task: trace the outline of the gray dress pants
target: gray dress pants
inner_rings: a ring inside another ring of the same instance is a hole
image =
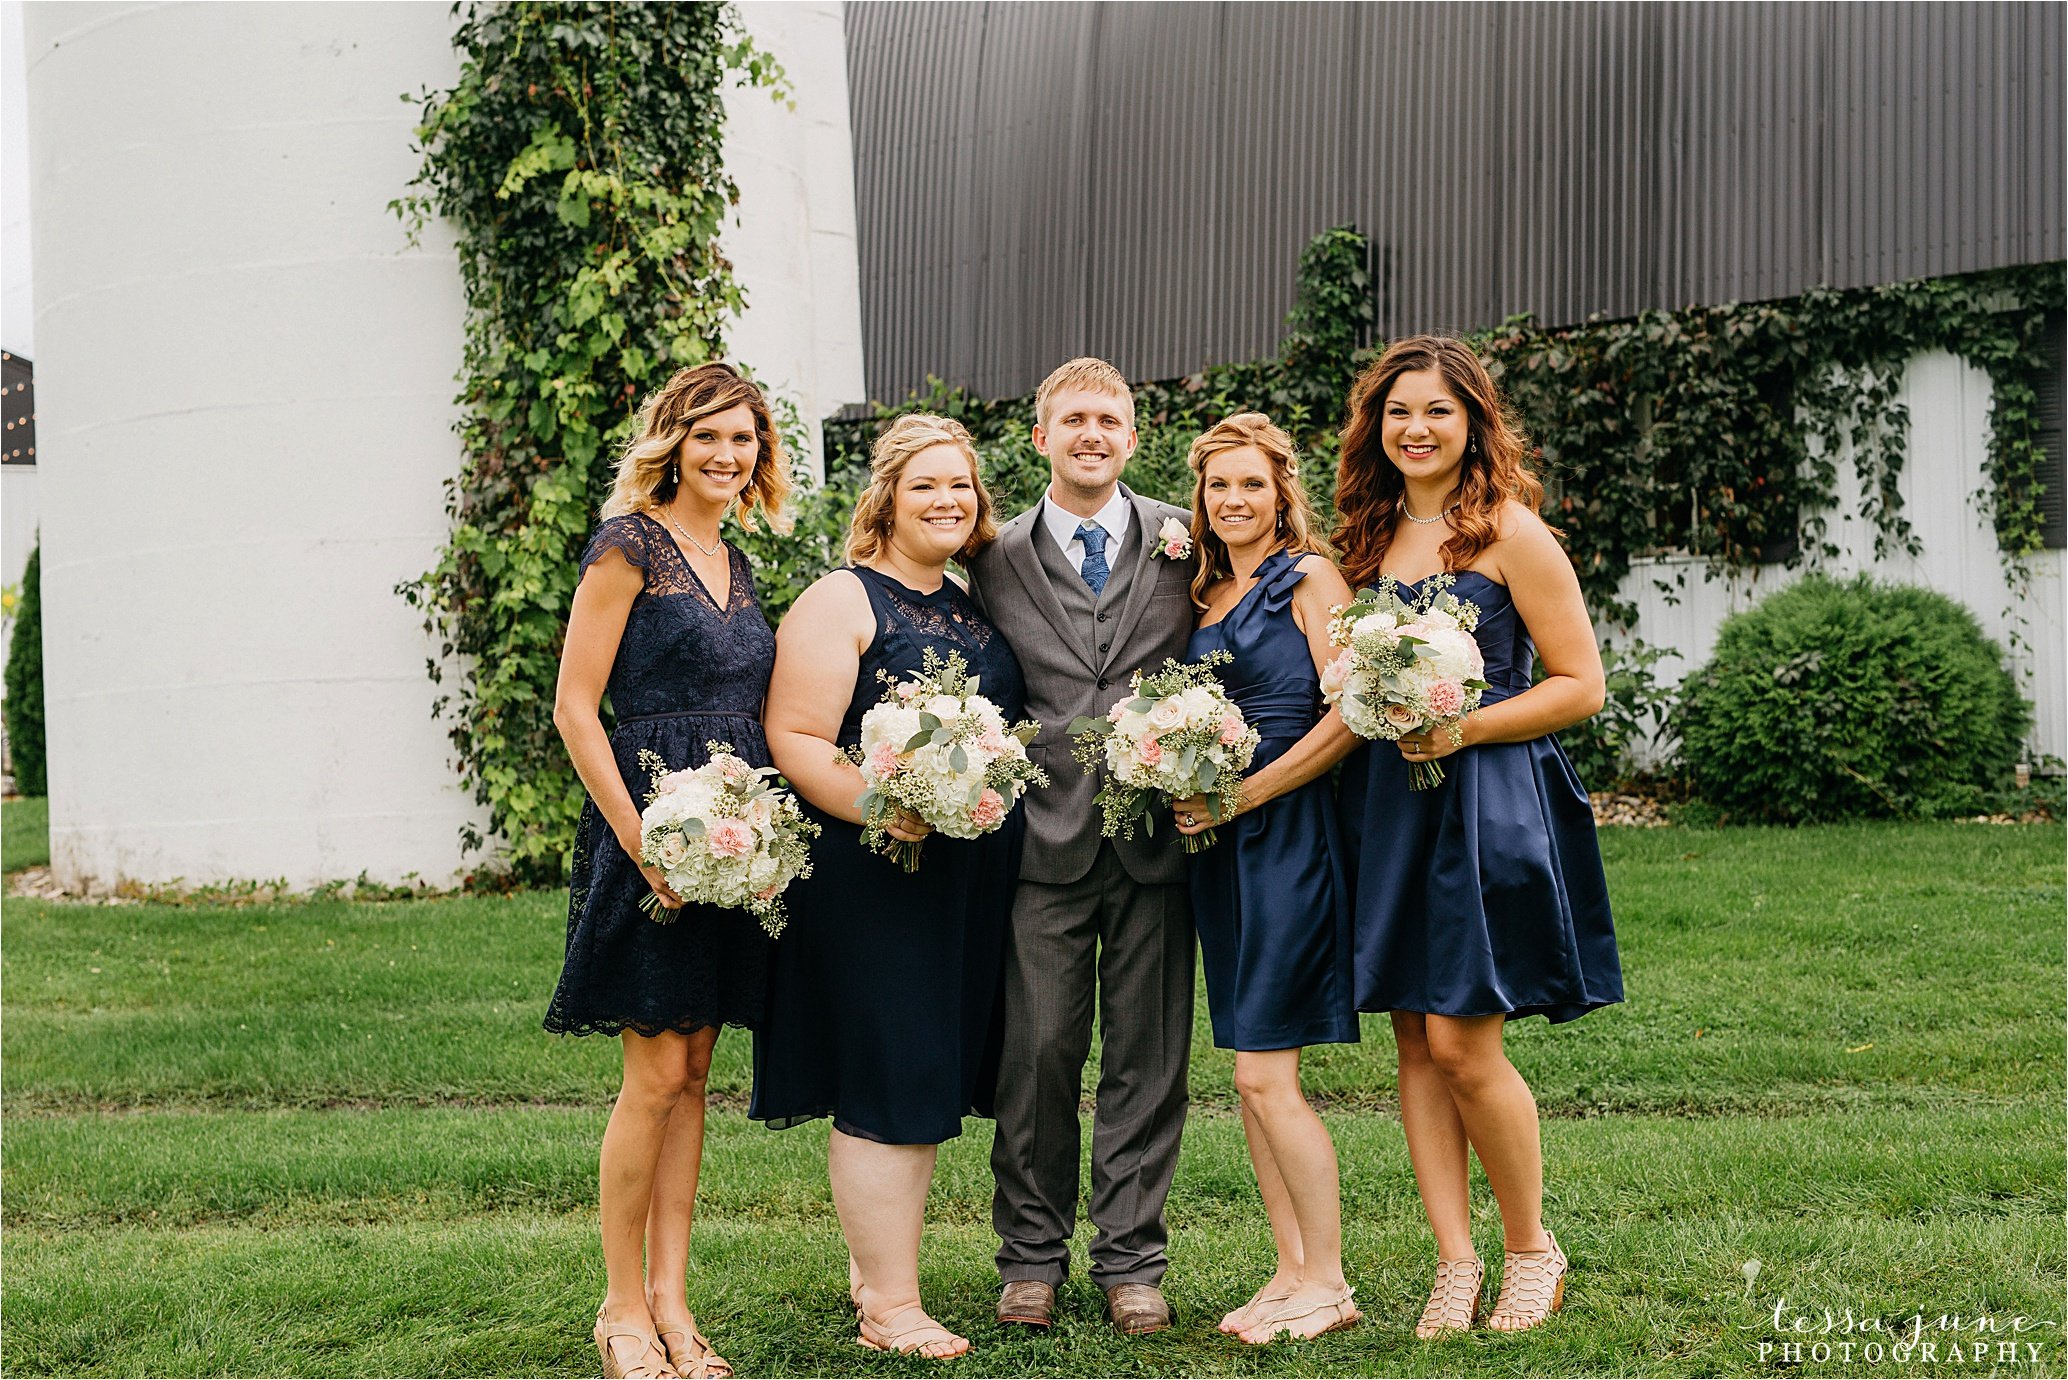
[[[1008,941],[1003,1002],[1004,1044],[999,1073],[992,1166],[996,1185],[992,1221],[1001,1241],[996,1260],[1003,1281],[1032,1279],[1060,1286],[1068,1272],[1079,1190],[1081,1088],[1096,1008],[1102,1043],[1091,1153],[1091,1278],[1098,1287],[1159,1282],[1167,1267],[1164,1205],[1175,1169],[1185,1113],[1194,985],[1194,933],[1186,885],[1137,884],[1107,842],[1086,876],[1066,886],[1020,881]]]

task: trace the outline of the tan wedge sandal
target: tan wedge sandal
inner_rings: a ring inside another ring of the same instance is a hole
[[[689,1315],[685,1323],[656,1323],[656,1335],[671,1368],[681,1380],[728,1380],[735,1374],[732,1365],[716,1352],[697,1326],[694,1315]]]
[[[1517,1332],[1537,1327],[1562,1306],[1568,1260],[1548,1231],[1549,1249],[1539,1252],[1505,1252],[1500,1290],[1487,1324],[1492,1331]]]
[[[610,1320],[600,1307],[593,1335],[599,1352],[604,1380],[680,1380],[668,1363],[666,1351],[653,1331],[633,1323]],[[620,1337],[629,1337],[644,1343],[640,1361],[629,1368],[621,1365],[611,1343]]]

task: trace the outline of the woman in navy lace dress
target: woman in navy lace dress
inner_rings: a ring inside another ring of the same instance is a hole
[[[557,689],[555,720],[587,792],[576,843],[564,967],[544,1022],[550,1032],[621,1035],[625,1076],[600,1149],[600,1201],[607,1290],[594,1332],[606,1376],[731,1375],[694,1323],[685,1298],[688,1248],[704,1130],[706,1077],[720,1027],[757,1023],[765,1000],[769,941],[746,911],[683,905],[656,869],[640,864],[640,813],[650,781],[639,754],[651,749],[673,770],[701,766],[710,741],[724,742],[753,766],[771,763],[759,718],[774,659],[774,637],[761,612],[746,559],[720,533],[728,514],[751,527],[757,510],[776,523],[789,485],[777,434],[760,390],[728,365],[710,364],[678,372],[642,409],[640,432],[621,458],[603,519],[583,554]],[[618,727],[606,735],[598,709],[607,688]],[[664,908],[652,919],[638,907],[650,891]]]
[[[750,1115],[778,1128],[830,1115],[829,1178],[850,1255],[850,1290],[865,1347],[941,1359],[965,1353],[970,1343],[932,1320],[919,1300],[917,1250],[938,1144],[959,1134],[965,1114],[988,1115],[997,1059],[994,1018],[1023,821],[1016,811],[992,834],[971,840],[931,837],[911,874],[861,844],[861,772],[840,754],[859,741],[860,719],[885,693],[878,670],[900,679],[921,670],[925,652],[959,653],[1009,721],[1024,717],[1023,676],[1010,648],[946,568],[990,542],[996,531],[968,432],[952,420],[920,414],[899,418],[876,443],[870,483],[857,504],[846,547],[851,565],[824,576],[801,597],[783,624],[766,720],[775,760],[824,831],[813,847],[814,874],[787,893],[792,922],[778,949],[767,1020],[756,1032],[755,1087]],[[900,839],[926,838],[927,825],[908,818],[891,831]]]
[[[1542,1169],[1537,1112],[1530,1089],[1503,1052],[1504,1022],[1533,1014],[1564,1023],[1623,997],[1614,932],[1589,799],[1553,734],[1598,711],[1605,693],[1600,658],[1573,565],[1537,511],[1543,488],[1523,464],[1525,448],[1479,358],[1459,340],[1423,336],[1395,342],[1355,383],[1340,447],[1338,544],[1350,582],[1365,586],[1390,573],[1410,597],[1426,596],[1438,574],[1451,573],[1456,596],[1479,606],[1477,637],[1489,686],[1458,732],[1416,730],[1394,743],[1376,742],[1345,766],[1341,809],[1351,857],[1359,1009],[1390,1012],[1397,1043],[1402,1124],[1439,1257],[1435,1283],[1416,1332],[1425,1338],[1476,1325],[1484,1270],[1470,1238],[1468,1147],[1477,1153],[1500,1207],[1506,1248],[1500,1288],[1487,1325],[1510,1332],[1536,1326],[1561,1304],[1567,1259],[1542,1222]],[[1410,764],[1448,758],[1446,780],[1430,790],[1409,789]],[[1547,674],[1531,685],[1534,655]]]

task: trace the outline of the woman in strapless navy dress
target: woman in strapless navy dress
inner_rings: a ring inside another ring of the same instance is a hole
[[[859,499],[846,546],[851,565],[820,578],[783,620],[766,720],[775,760],[823,831],[813,846],[814,874],[789,891],[790,925],[778,947],[766,1022],[756,1031],[752,1117],[778,1128],[830,1116],[829,1178],[851,1257],[849,1289],[865,1347],[939,1359],[961,1355],[970,1343],[929,1317],[919,1297],[916,1249],[939,1143],[960,1134],[964,1115],[989,1115],[997,1061],[996,1005],[1024,820],[1015,810],[998,830],[970,841],[932,835],[915,819],[893,829],[897,838],[925,840],[917,870],[909,873],[861,842],[861,772],[840,753],[859,742],[861,717],[886,693],[879,670],[901,680],[921,671],[926,651],[960,655],[1009,722],[1025,717],[1022,673],[1009,645],[946,570],[950,559],[966,559],[997,534],[968,432],[949,419],[914,413],[896,420],[876,442],[870,483]]]
[[[1600,659],[1574,569],[1537,510],[1543,488],[1523,464],[1524,446],[1479,358],[1462,341],[1425,335],[1397,342],[1356,381],[1342,438],[1336,534],[1348,576],[1360,586],[1394,574],[1406,595],[1426,598],[1441,571],[1454,574],[1453,594],[1480,607],[1477,634],[1489,687],[1458,733],[1421,727],[1395,743],[1375,742],[1345,765],[1342,826],[1350,840],[1358,1008],[1390,1012],[1397,1042],[1403,1127],[1439,1255],[1436,1283],[1416,1331],[1424,1338],[1477,1324],[1484,1271],[1469,1238],[1467,1146],[1477,1152],[1500,1206],[1506,1247],[1499,1293],[1487,1325],[1510,1332],[1538,1325],[1562,1303],[1567,1259],[1542,1223],[1542,1167],[1536,1108],[1530,1090],[1502,1051],[1504,1022],[1534,1013],[1562,1023],[1623,997],[1607,891],[1588,797],[1553,734],[1597,712],[1604,696]],[[1409,764],[1442,760],[1447,779],[1427,791],[1409,789]],[[1542,655],[1546,679],[1531,686],[1532,653]]]
[[[1353,1325],[1359,1318],[1341,1268],[1339,1176],[1332,1140],[1300,1089],[1300,1051],[1305,1045],[1357,1041],[1348,900],[1333,792],[1322,772],[1357,741],[1335,721],[1324,726],[1318,672],[1328,657],[1329,610],[1352,596],[1319,546],[1290,438],[1261,413],[1240,413],[1216,424],[1194,442],[1188,460],[1195,476],[1192,528],[1199,568],[1192,589],[1201,620],[1186,649],[1192,661],[1223,650],[1234,658],[1214,671],[1260,740],[1249,771],[1262,774],[1283,760],[1308,763],[1304,784],[1266,797],[1244,790],[1245,807],[1217,827],[1215,843],[1189,858],[1190,884],[1215,1045],[1235,1050],[1235,1079],[1254,1170],[1278,1250],[1274,1273],[1246,1302],[1223,1317],[1221,1330],[1260,1344],[1280,1335],[1307,1337]],[[1197,832],[1206,817],[1206,800],[1196,797],[1173,808],[1181,832]]]
[[[753,766],[771,765],[759,717],[774,660],[774,637],[760,609],[746,558],[722,539],[721,524],[734,509],[751,526],[755,509],[777,522],[788,485],[778,437],[760,390],[730,366],[713,363],[678,372],[642,409],[640,431],[621,459],[603,519],[583,554],[556,694],[555,719],[587,792],[576,838],[564,966],[544,1022],[554,1033],[621,1035],[625,1076],[600,1149],[600,1204],[607,1287],[594,1332],[606,1375],[732,1374],[700,1332],[685,1300],[690,1230],[703,1141],[706,1075],[721,1026],[755,1024],[764,1004],[770,942],[745,910],[683,905],[657,870],[640,864],[640,812],[651,780],[639,754],[652,750],[675,770],[704,765],[709,741],[724,742]],[[618,727],[606,735],[598,709],[607,688]],[[651,919],[638,906],[651,891],[665,908]]]

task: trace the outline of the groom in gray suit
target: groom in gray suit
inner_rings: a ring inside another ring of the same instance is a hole
[[[1195,946],[1182,857],[1170,819],[1130,841],[1101,839],[1098,784],[1071,759],[1067,728],[1078,715],[1102,716],[1127,689],[1130,673],[1182,655],[1194,618],[1188,595],[1191,562],[1166,556],[1158,534],[1173,520],[1188,528],[1190,513],[1119,487],[1117,479],[1137,444],[1132,394],[1122,374],[1101,360],[1080,357],[1057,368],[1037,392],[1033,442],[1051,463],[1051,485],[1042,501],[1013,519],[972,563],[972,588],[1021,661],[1031,713],[1043,726],[1031,750],[1053,783],[1026,796],[1027,837],[1007,948],[993,1165],[1002,1322],[1045,1328],[1053,1321],[1056,1290],[1068,1273],[1079,1191],[1081,1085],[1097,1009],[1102,1045],[1091,1154],[1091,1278],[1107,1295],[1110,1321],[1124,1334],[1143,1334],[1169,1326],[1170,1312],[1158,1286],[1167,1266],[1164,1212],[1187,1105]]]

